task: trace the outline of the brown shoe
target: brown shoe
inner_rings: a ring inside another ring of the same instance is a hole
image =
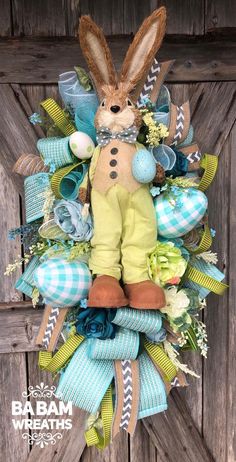
[[[123,307],[128,305],[128,301],[124,294],[124,293],[117,279],[110,276],[104,275],[102,276],[98,276],[94,281],[92,287],[89,292],[88,307],[107,308],[112,308]]]
[[[138,283],[128,284],[125,285],[124,290],[125,294],[129,300],[129,306],[133,308],[140,309],[159,309],[165,306],[165,297],[163,289],[158,286],[153,282],[149,280]]]

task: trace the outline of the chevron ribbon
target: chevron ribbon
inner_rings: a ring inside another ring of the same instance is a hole
[[[201,153],[200,151],[196,151],[191,153],[187,156],[188,161],[191,163],[197,162],[200,161],[201,157]]]
[[[132,380],[132,374],[131,361],[129,360],[123,360],[125,361],[121,361],[121,365],[123,377],[124,395],[123,407],[122,411],[122,415],[120,424],[120,428],[127,430],[130,420],[131,416],[132,404],[132,389],[133,385]]]
[[[184,128],[184,119],[185,119],[184,115],[184,111],[183,106],[177,106],[177,111],[176,124],[176,128],[173,142],[172,144],[176,146],[177,145],[178,145],[182,137],[183,132]]]
[[[148,97],[153,89],[155,83],[158,75],[160,73],[161,67],[159,63],[155,58],[152,66],[150,70],[139,97],[137,103],[137,107],[139,108],[143,106],[143,102],[141,101],[146,97]]]
[[[52,333],[56,325],[59,314],[59,308],[53,308],[52,307],[51,312],[48,318],[48,322],[47,326],[45,330],[44,336],[42,341],[42,345],[47,349],[49,345],[50,340],[52,335]]]
[[[139,378],[138,361],[126,360],[121,361],[115,361],[116,383],[116,408],[113,426],[113,438],[122,428],[132,435],[133,435],[137,421],[139,398]]]

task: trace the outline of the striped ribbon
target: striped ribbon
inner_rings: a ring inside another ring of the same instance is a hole
[[[65,365],[76,349],[77,349],[84,339],[81,335],[75,334],[68,339],[55,354],[54,357],[51,352],[45,351],[39,351],[39,359],[38,364],[41,369],[47,370],[53,373],[58,371]]]
[[[110,443],[111,435],[111,429],[113,414],[112,391],[111,384],[107,390],[102,400],[101,405],[101,414],[102,424],[103,432],[102,430],[103,435],[101,435],[99,431],[94,427],[89,429],[84,433],[87,446],[95,446],[99,449],[103,449]]]
[[[60,189],[61,183],[65,176],[67,175],[77,167],[81,164],[85,162],[83,161],[81,161],[77,163],[69,166],[64,167],[59,169],[52,175],[51,180],[51,188],[56,198],[63,198],[63,196],[61,194]]]
[[[208,225],[205,225],[204,227],[204,231],[200,241],[197,247],[193,247],[185,245],[188,251],[195,255],[208,251],[212,244],[212,238],[210,229]]]
[[[229,286],[203,273],[190,265],[188,265],[186,272],[184,276],[188,279],[194,282],[216,294],[221,295],[223,295],[224,292]]]
[[[177,373],[177,369],[169,358],[160,346],[152,343],[148,341],[145,339],[144,343],[144,347],[153,362],[155,366],[156,364],[158,368],[161,369],[166,380],[166,381],[170,382],[173,380]]]
[[[218,165],[218,157],[214,155],[206,154],[204,154],[200,162],[200,167],[204,169],[204,172],[202,177],[198,186],[198,189],[203,192],[209,187],[213,180],[217,171]]]
[[[57,103],[52,98],[48,98],[40,103],[40,104],[47,113],[49,115],[56,125],[65,136],[68,136],[75,132],[76,130],[75,126],[70,122],[68,120],[63,111]]]

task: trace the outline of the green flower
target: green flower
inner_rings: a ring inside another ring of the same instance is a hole
[[[173,242],[167,242],[163,243],[158,241],[155,248],[148,258],[148,269],[150,278],[157,284],[163,286],[163,287],[167,284],[178,284],[181,278],[185,272],[187,265],[186,260],[182,257],[180,249],[174,246]]]

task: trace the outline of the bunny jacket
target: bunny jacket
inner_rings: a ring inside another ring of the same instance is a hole
[[[93,274],[109,275],[118,279],[122,278],[124,283],[136,283],[149,279],[147,268],[147,256],[155,248],[157,236],[157,227],[155,211],[152,198],[149,189],[149,185],[139,183],[132,175],[132,159],[136,151],[144,147],[138,143],[130,144],[117,140],[113,140],[106,146],[101,149],[98,145],[94,152],[90,167],[89,175],[92,186],[91,201],[94,223],[94,235],[91,241],[92,249],[89,264]]]

